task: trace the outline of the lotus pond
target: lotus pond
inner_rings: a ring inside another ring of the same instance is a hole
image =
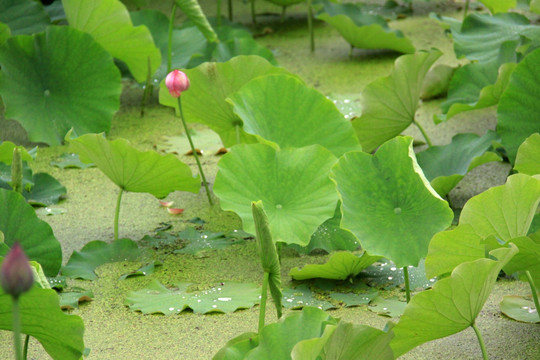
[[[19,306],[24,359],[395,359],[539,359],[540,219],[540,95],[539,2],[535,0],[459,1],[199,0],[135,0],[63,1],[0,0],[0,262],[18,242],[30,260],[34,287],[17,298],[0,289],[0,359],[13,359],[13,304]],[[172,69],[183,70],[176,82],[164,80]]]

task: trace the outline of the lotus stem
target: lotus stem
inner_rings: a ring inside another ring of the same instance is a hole
[[[217,25],[218,27],[221,26],[221,0],[217,0],[217,11],[216,15],[217,19]],[[170,72],[170,69],[167,71]]]
[[[283,23],[285,19],[286,11],[286,6],[282,6],[282,10],[280,18],[281,22]]]
[[[255,0],[251,0],[251,9],[252,21],[253,25],[255,25],[257,24],[256,20],[255,7]]]
[[[115,212],[114,223],[114,241],[118,240],[118,236],[119,218],[120,209],[121,201],[124,190],[125,189],[121,188],[117,198],[116,208]]]
[[[525,271],[525,274],[529,283],[532,293],[533,299],[537,313],[540,319],[540,304],[537,290],[531,275],[529,271],[527,271],[529,270]]]
[[[415,124],[422,134],[429,148],[433,146],[432,143],[427,134],[421,125],[415,120],[413,120],[414,125]]]
[[[168,34],[168,40],[167,61],[167,73],[170,73],[172,68],[172,38],[173,28],[176,11],[177,6],[175,2],[173,2],[173,5],[169,21]],[[221,17],[218,17],[218,22],[220,18]],[[218,8],[219,10],[219,6],[218,4]]]
[[[409,303],[411,298],[410,293],[410,284],[409,279],[408,268],[409,267],[405,266],[401,269],[403,269],[403,272],[405,284],[406,298],[406,302]]]
[[[192,152],[197,164],[207,195],[209,203],[212,207],[213,203],[207,181],[200,162],[198,156],[197,152],[195,148],[188,129],[187,124],[184,118],[181,102],[181,96],[177,96],[181,120],[187,137],[191,147]]]
[[[475,332],[476,335],[478,339],[482,353],[482,355],[484,360],[489,360],[483,339],[479,329],[477,327],[475,323],[473,322],[471,325],[471,326]]]
[[[30,336],[28,335],[26,335],[25,340],[23,347],[23,359],[27,359],[28,348]]]
[[[269,279],[269,272],[265,271],[261,293],[261,300],[259,316],[258,332],[261,333],[263,326],[264,328],[265,319],[265,315],[267,296],[267,290]]]
[[[21,150],[18,146],[13,149],[13,155],[11,168],[12,184],[12,190],[21,194],[23,193],[23,180],[22,159]]]
[[[151,81],[152,76],[151,71],[151,61],[150,57],[148,57],[147,62],[147,75],[146,82],[143,94],[141,101],[140,112],[140,116],[142,117],[144,116],[145,106],[148,99],[153,91],[153,85]]]
[[[463,19],[465,19],[468,13],[470,0],[466,0],[464,8],[464,12]]]
[[[21,346],[21,337],[20,339],[21,331],[20,319],[19,298],[17,297],[13,297],[12,314],[13,312],[13,340],[14,348],[16,356],[16,360],[23,360],[23,356]]]
[[[307,4],[308,6],[308,30],[310,34],[310,49],[312,53],[315,51],[314,33],[313,26],[313,13],[312,4],[311,0],[308,0]]]
[[[233,22],[233,7],[232,0],[228,0],[228,9],[229,21]]]

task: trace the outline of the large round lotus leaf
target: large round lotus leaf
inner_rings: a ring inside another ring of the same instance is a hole
[[[142,152],[132,147],[126,139],[119,139],[111,141],[104,138],[103,134],[89,134],[73,139],[69,139],[71,149],[78,154],[83,162],[93,163],[118,186],[124,190],[131,192],[138,192],[149,193],[158,198],[163,198],[173,191],[178,190],[196,193],[200,190],[199,176],[193,177],[190,168],[172,154],[161,155],[153,151]]]
[[[465,205],[461,213],[460,220],[460,224],[470,224],[476,233],[484,239],[494,234],[498,239],[505,241],[518,237],[527,235],[532,221],[540,202],[540,180],[523,174],[516,174],[509,177],[506,184],[492,188],[470,199]]]
[[[50,23],[49,17],[43,7],[41,3],[31,0],[2,0],[0,3],[0,22],[4,23],[8,26],[13,35],[20,35],[24,34],[29,35],[43,31]]]
[[[330,176],[335,182],[342,201],[342,227],[351,231],[358,239],[363,249],[373,256],[378,255],[386,257],[393,261],[398,268],[410,265],[417,266],[421,258],[426,257],[429,242],[434,234],[447,228],[452,223],[453,213],[447,202],[440,198],[430,185],[416,162],[412,146],[412,137],[397,137],[382,145],[374,156],[361,152],[352,152],[345,154],[333,168]]]
[[[260,76],[276,73],[282,73],[286,70],[274,66],[264,59],[257,56],[238,56],[225,63],[217,63],[209,62],[185,71],[190,80],[190,89],[182,93],[182,104],[185,121],[203,123],[219,134],[224,145],[228,147],[238,143],[237,134],[240,138],[241,143],[256,142],[256,138],[242,131],[242,121],[234,113],[230,104],[224,100],[251,80]],[[171,97],[163,81],[160,86],[159,100],[161,104],[173,107],[178,110],[178,99]]]
[[[530,21],[523,15],[516,13],[502,13],[492,16],[485,14],[473,13],[464,20],[461,26],[452,26],[452,35],[454,42],[454,51],[458,57],[465,57],[471,60],[477,60],[480,62],[486,62],[496,58],[499,53],[502,44],[508,41],[523,41],[522,37],[530,39],[536,39],[540,34],[540,27],[535,25],[530,25]]]
[[[19,121],[28,133],[30,140],[55,145],[60,144],[68,130],[72,128],[78,134],[101,132],[109,130],[112,117],[119,107],[119,99],[121,91],[120,73],[114,64],[111,56],[87,34],[66,26],[58,27],[50,26],[45,31],[32,37],[23,35],[10,38],[0,49],[0,65],[2,72],[0,79],[0,92],[6,108],[5,116]]]
[[[40,263],[46,275],[53,277],[57,275],[62,262],[62,253],[60,244],[55,237],[51,228],[48,223],[39,219],[36,215],[34,210],[20,194],[0,188],[0,230],[4,235],[4,243],[11,247],[15,242],[19,242],[30,260],[34,260]]]
[[[84,323],[80,316],[64,313],[60,308],[59,299],[56,290],[34,287],[29,291],[19,298],[19,303],[21,322],[21,332],[38,340],[52,359],[78,360],[82,358],[85,349],[83,336],[84,332]],[[11,295],[4,293],[0,288],[0,329],[9,331],[13,330],[13,316],[12,311],[13,301]],[[7,347],[7,340],[3,346]]]
[[[478,0],[487,7],[492,14],[497,13],[506,12],[516,6],[516,0]]]
[[[522,143],[518,150],[516,159],[515,164],[515,170],[521,173],[529,175],[533,175],[540,174],[540,134],[536,133],[526,139],[526,141]]]
[[[265,76],[252,80],[231,96],[228,100],[233,106],[233,110],[244,123],[244,131],[262,138],[278,144],[281,148],[294,147],[298,148],[315,144],[321,145],[329,150],[337,157],[350,150],[362,150],[350,123],[344,117],[330,100],[313,88],[308,87],[296,78],[285,74]]]
[[[118,0],[97,0],[91,1],[69,0],[62,0],[66,16],[70,25],[75,28],[88,33],[113,56],[125,62],[133,76],[139,82],[144,82],[148,74],[148,64],[149,60],[151,76],[161,64],[161,53],[154,43],[150,32],[145,26],[133,27],[127,8]]]
[[[365,152],[371,152],[383,143],[398,135],[410,125],[415,119],[415,114],[418,107],[424,79],[430,68],[442,53],[436,49],[430,52],[420,52],[410,55],[403,55],[396,60],[392,73],[387,77],[380,78],[367,85],[362,94],[362,105],[363,111],[361,117],[353,120],[353,126]]]
[[[235,211],[242,219],[245,230],[251,234],[255,231],[251,206],[252,201],[262,200],[268,217],[271,233],[275,241],[304,246],[308,244],[311,236],[320,224],[333,215],[338,197],[328,174],[336,159],[329,151],[317,145],[296,149],[277,150],[267,144],[242,144],[233,147],[218,163],[219,170],[214,185],[214,192],[220,199],[222,209]]]
[[[415,347],[428,341],[448,336],[464,330],[475,323],[476,318],[482,309],[497,279],[499,273],[502,268],[519,250],[512,244],[511,248],[504,248],[493,250],[490,254],[497,258],[497,262],[490,259],[480,259],[470,262],[466,262],[456,267],[450,277],[437,281],[432,289],[419,293],[412,298],[399,322],[393,329],[395,336],[390,344],[396,358],[409,351]]]
[[[516,67],[510,78],[510,82],[506,90],[501,97],[497,111],[497,131],[500,135],[508,156],[514,162],[519,147],[522,142],[533,133],[540,132],[540,105],[537,94],[540,93],[540,84],[537,80],[540,76],[540,67],[537,66],[540,61],[540,49],[536,49],[522,60]]]

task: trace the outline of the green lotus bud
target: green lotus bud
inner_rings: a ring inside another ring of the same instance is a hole
[[[18,243],[15,243],[6,257],[5,257],[0,270],[0,283],[2,288],[6,293],[11,295],[15,298],[17,298],[32,287],[34,282],[33,274],[27,257],[22,248]]]

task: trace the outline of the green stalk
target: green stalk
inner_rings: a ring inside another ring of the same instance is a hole
[[[14,348],[16,356],[16,360],[23,360],[21,345],[21,340],[20,336],[21,332],[20,323],[20,315],[18,297],[13,297],[13,305],[12,309],[13,315],[13,332]]]
[[[26,335],[24,344],[23,349],[23,359],[27,359],[28,348],[30,336],[28,335]]]
[[[207,181],[200,162],[197,153],[190,135],[189,130],[185,121],[182,109],[181,101],[181,97],[179,95],[178,100],[178,104],[182,123],[187,137],[190,144],[193,155],[194,156],[206,191],[209,203],[212,207],[213,204]]]
[[[257,24],[256,20],[255,7],[255,0],[251,0],[251,9],[252,21],[253,25],[255,25]]]
[[[12,190],[21,194],[23,193],[23,180],[22,159],[21,150],[18,146],[13,149],[13,156],[11,168],[12,184]]]
[[[167,61],[167,73],[171,72],[172,68],[172,38],[173,28],[176,11],[177,6],[175,2],[174,1],[173,6],[171,12],[169,23],[168,34],[168,40]]]
[[[422,134],[428,145],[428,147],[432,147],[433,146],[432,143],[427,134],[421,125],[415,120],[413,120],[414,125],[415,124]]]
[[[529,271],[525,271],[526,276],[530,286],[532,293],[533,299],[538,316],[540,317],[540,301],[539,303],[538,293],[531,275]]]
[[[233,9],[232,0],[228,0],[228,11],[229,19],[232,23],[233,19]]]
[[[469,4],[470,0],[466,0],[464,8],[464,14],[463,19],[465,19],[468,13],[469,8]]]
[[[314,33],[313,26],[313,12],[311,0],[308,0],[307,4],[308,6],[308,30],[310,34],[310,47],[311,53],[315,51]]]
[[[484,342],[481,334],[475,323],[474,322],[471,326],[475,332],[476,335],[478,339],[482,353],[483,359],[485,360],[489,360],[488,357]]]
[[[114,221],[114,239],[115,241],[118,240],[118,228],[119,220],[120,206],[122,197],[124,190],[125,189],[121,188],[118,196],[117,199],[115,214]]]
[[[280,21],[283,23],[285,19],[286,11],[286,6],[282,6],[282,10],[280,18]]]
[[[153,91],[153,85],[151,81],[152,76],[151,71],[151,61],[150,57],[148,57],[147,62],[147,75],[145,87],[141,101],[140,114],[141,118],[142,117],[144,116],[145,108],[146,103],[150,97]]]
[[[264,326],[265,318],[266,303],[267,297],[267,290],[269,279],[269,272],[264,271],[264,276],[261,294],[261,300],[259,316],[258,333],[260,334]]]
[[[217,12],[216,16],[217,18],[217,25],[218,27],[221,26],[221,0],[217,0]]]
[[[405,284],[406,298],[406,302],[409,303],[410,301],[411,296],[410,295],[410,284],[409,279],[408,268],[409,267],[405,266],[401,269],[403,269],[403,272]]]

